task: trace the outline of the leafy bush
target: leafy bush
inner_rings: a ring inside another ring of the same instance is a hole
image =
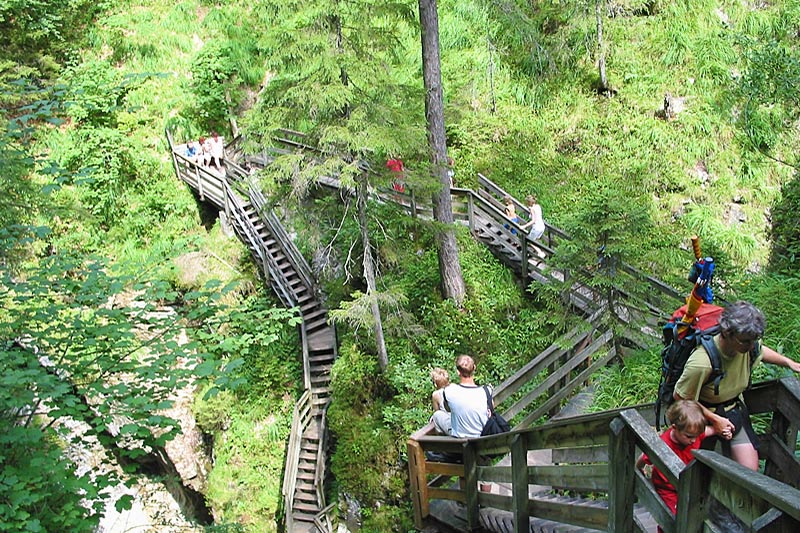
[[[607,367],[601,370],[595,384],[595,390],[594,401],[591,407],[591,411],[601,411],[626,406],[654,402],[657,398],[657,393],[661,375],[661,365],[660,346],[655,346],[651,351],[641,351],[625,358],[623,364]]]
[[[209,131],[214,130],[221,132],[225,131],[226,126],[225,122],[228,116],[228,104],[226,98],[226,88],[230,89],[230,79],[234,72],[235,65],[230,58],[230,44],[218,41],[212,41],[207,43],[193,61],[192,68],[191,93],[194,99],[194,111],[196,115],[202,117]]]
[[[798,224],[797,207],[800,203],[800,179],[796,176],[784,185],[782,192],[782,198],[774,207],[772,212],[773,224],[771,231],[772,242],[769,269],[777,273],[788,274],[797,273],[800,262],[800,225]]]
[[[239,530],[257,532],[277,532],[276,514],[281,501],[281,484],[284,460],[285,442],[290,432],[293,402],[289,398],[281,399],[280,393],[259,399],[239,401],[229,406],[229,425],[223,432],[217,432],[214,441],[215,465],[209,476],[205,494],[218,522],[239,526]]]

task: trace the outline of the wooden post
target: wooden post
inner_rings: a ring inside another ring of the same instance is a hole
[[[610,424],[610,436],[608,453],[609,457],[608,465],[609,471],[609,502],[608,531],[615,532],[621,532],[634,531],[635,475],[635,440],[632,432],[622,418],[617,417]]]
[[[527,462],[527,440],[524,434],[516,434],[511,443],[512,494],[512,508],[514,523],[514,533],[528,533],[530,530],[530,520],[528,508],[528,488],[529,484]]]
[[[475,447],[468,442],[463,443],[464,478],[465,501],[467,520],[467,526],[469,531],[476,530],[479,526],[479,518],[477,463],[478,458],[475,451]]]
[[[676,530],[685,533],[697,533],[703,531],[704,520],[708,514],[710,479],[710,469],[699,461],[694,461],[681,472],[677,489],[678,495],[678,509],[682,510],[677,515]]]
[[[414,190],[409,188],[410,204],[410,210],[412,218],[416,218],[417,216],[417,211]]]
[[[470,233],[475,234],[475,225],[474,204],[474,200],[472,191],[470,191],[467,196],[468,202],[468,222]]]
[[[529,268],[528,261],[528,242],[527,235],[522,233],[522,231],[519,232],[521,247],[521,276],[523,284],[523,289],[528,287],[528,269]]]
[[[196,178],[198,184],[198,188],[200,196],[201,201],[205,201],[204,193],[203,182],[200,176],[199,165],[194,165]]]
[[[427,478],[424,451],[418,442],[410,439],[407,443],[408,464],[409,470],[409,477],[411,488],[411,496],[414,514],[414,524],[417,529],[422,529],[424,526],[424,520],[429,514],[429,505],[427,491]]]

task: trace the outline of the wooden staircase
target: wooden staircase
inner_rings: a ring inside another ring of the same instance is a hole
[[[182,146],[173,144],[171,133],[166,131],[176,175],[198,193],[201,201],[210,202],[223,212],[238,236],[249,248],[262,275],[286,307],[298,309],[302,319],[300,334],[303,349],[304,387],[306,392],[296,406],[290,439],[283,488],[286,530],[292,532],[327,532],[331,529],[328,514],[332,508],[325,505],[324,482],[326,461],[325,414],[330,398],[330,372],[337,354],[336,331],[328,321],[327,310],[319,297],[310,267],[294,245],[283,227],[268,207],[264,195],[249,181],[249,173],[231,161],[226,160],[224,172],[197,166],[183,155]]]
[[[421,528],[428,516],[436,516],[456,529],[525,532],[655,531],[654,517],[669,531],[697,530],[703,519],[698,513],[676,519],[665,512],[650,485],[630,469],[638,446],[652,457],[668,456],[650,427],[635,411],[618,410],[528,427],[540,418],[553,414],[567,397],[582,387],[591,374],[619,354],[613,332],[598,330],[593,323],[610,303],[588,286],[574,280],[567,294],[570,304],[587,319],[494,389],[500,411],[517,422],[514,432],[498,436],[467,440],[433,436],[428,425],[410,437],[408,445],[409,473],[416,525]],[[175,151],[168,133],[176,174],[207,200],[224,210],[240,238],[249,246],[266,279],[285,304],[301,312],[305,391],[295,408],[284,477],[284,506],[287,532],[330,532],[332,505],[325,506],[323,483],[326,464],[325,414],[330,392],[330,371],[336,355],[336,333],[327,321],[327,312],[317,296],[310,269],[241,167],[227,160],[227,176],[197,168]],[[545,266],[559,241],[569,237],[549,224],[539,242],[529,242],[516,224],[505,219],[500,201],[506,192],[481,175],[478,190],[452,189],[454,218],[521,277],[523,284],[579,279]],[[704,464],[693,470],[693,498],[699,501],[712,490],[721,502],[754,495],[758,502],[746,514],[754,531],[775,523],[788,532],[800,521],[800,493],[790,487],[758,479],[756,485],[730,465],[712,455],[698,457]],[[797,434],[800,392],[796,381],[783,383],[763,395],[763,412],[774,412],[772,441],[781,441],[767,449],[768,471],[783,476],[782,481],[799,478],[800,462],[790,452]],[[629,266],[620,265],[621,285],[615,289],[625,301],[625,282],[649,283],[653,290],[643,305],[644,313],[661,318],[683,298],[677,291]],[[419,202],[410,189],[404,194],[378,191],[378,200],[395,202],[413,216],[431,218],[430,202]],[[261,167],[282,151],[314,149],[301,143],[291,141],[259,156],[247,164]],[[462,454],[463,464],[438,463],[426,460],[426,451]],[[682,466],[668,460],[658,465],[677,484]],[[479,465],[478,456],[506,454],[507,464]],[[490,481],[503,489],[495,495],[477,492],[477,480]],[[529,454],[548,450],[553,459],[550,465],[530,463]],[[319,184],[339,189],[336,177],[320,176]],[[442,483],[454,475],[463,481],[460,489]]]

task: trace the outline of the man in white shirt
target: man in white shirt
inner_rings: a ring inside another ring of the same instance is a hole
[[[471,356],[461,355],[456,358],[456,365],[461,383],[448,385],[444,390],[445,406],[450,412],[440,410],[435,412],[433,416],[433,421],[436,428],[440,433],[459,438],[479,437],[487,420],[490,416],[486,392],[484,388],[475,384],[474,377],[476,366]]]

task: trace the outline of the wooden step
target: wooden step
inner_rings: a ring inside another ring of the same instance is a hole
[[[318,375],[329,374],[332,369],[333,363],[327,364],[312,364],[310,368],[310,372],[312,373],[312,380],[314,375]]]
[[[307,322],[311,322],[320,317],[327,319],[327,310],[321,307],[313,308],[307,312],[303,313],[303,320]]]
[[[319,353],[319,355],[309,355],[309,361],[313,368],[318,365],[323,366],[334,361],[334,355],[331,350],[328,354],[320,351],[313,352],[314,353]]]
[[[302,471],[298,471],[297,475],[297,479],[302,479],[311,482],[315,479],[315,475],[312,473],[310,473]]]
[[[300,460],[304,460],[314,462],[316,461],[316,454],[306,450],[301,450],[300,454],[299,456]]]

